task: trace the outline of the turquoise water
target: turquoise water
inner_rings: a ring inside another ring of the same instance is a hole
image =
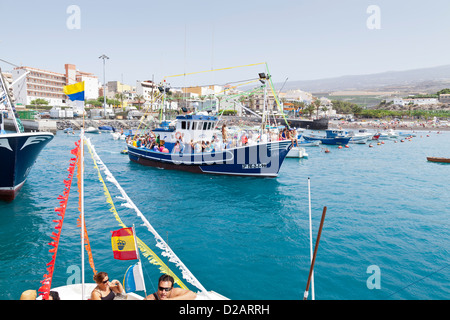
[[[450,295],[449,183],[450,165],[426,162],[426,156],[450,156],[450,133],[420,132],[411,141],[399,142],[387,141],[382,145],[352,145],[348,148],[329,147],[331,154],[318,147],[307,148],[309,159],[286,159],[277,178],[257,178],[202,175],[144,167],[129,161],[128,156],[119,153],[125,146],[123,141],[114,141],[109,134],[90,135],[98,154],[133,201],[182,261],[203,285],[232,299],[302,299],[309,271],[308,176],[311,180],[313,234],[316,238],[323,207],[328,206],[315,267],[315,295],[317,300],[380,299],[448,299]],[[59,132],[40,156],[20,194],[13,203],[0,203],[0,288],[0,300],[17,299],[25,289],[38,289],[50,258],[48,242],[57,215],[52,209],[58,205],[57,197],[63,190],[62,180],[67,177],[67,168],[76,137]],[[110,278],[121,280],[130,262],[113,260],[109,232],[118,229],[119,225],[110,211],[90,155],[86,155],[86,221],[96,269],[108,272]],[[79,229],[75,225],[78,214],[75,184],[64,223],[52,287],[61,286],[78,277],[73,273],[80,265]],[[120,205],[119,193],[112,183],[106,181],[121,219],[128,227],[135,223],[138,236],[167,263],[151,234],[132,210]],[[159,270],[144,259],[144,271],[148,293],[155,291]],[[373,273],[367,273],[369,266],[379,266],[379,289],[368,289],[367,280]],[[86,280],[91,281],[93,273],[86,261]],[[181,276],[177,267],[168,262],[171,269]]]

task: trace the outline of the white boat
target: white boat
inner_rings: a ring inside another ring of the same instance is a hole
[[[95,283],[84,283],[84,289],[82,288],[82,284],[75,284],[52,288],[52,291],[58,292],[58,294],[61,300],[90,300],[91,296],[91,292],[96,288],[97,284]],[[195,300],[230,300],[219,293],[209,290],[207,294],[203,292],[198,292]],[[144,297],[141,296],[132,292],[116,295],[115,300],[144,300]],[[37,300],[42,300],[42,296],[38,296]]]
[[[111,133],[111,134],[114,140],[124,140],[126,139],[126,135],[122,133],[118,132],[115,132]]]
[[[301,158],[308,157],[308,155],[306,152],[305,148],[299,147],[292,147],[290,151],[288,153],[286,157],[289,158]]]
[[[380,133],[379,139],[385,140],[389,139],[393,139],[398,138],[399,134],[392,129],[388,129],[387,131],[383,132]]]
[[[93,127],[88,127],[85,131],[86,133],[90,133],[99,134],[100,132],[101,131],[97,128]]]
[[[369,133],[363,129],[358,132],[350,131],[349,130],[348,134],[351,138],[349,142],[349,143],[358,144],[363,144],[367,143],[367,141],[373,137],[373,133]]]

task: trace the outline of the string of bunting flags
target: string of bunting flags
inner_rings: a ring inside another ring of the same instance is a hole
[[[80,145],[80,140],[75,143],[76,147],[71,150],[71,154],[75,156],[75,158],[71,158],[67,171],[69,172],[67,179],[63,180],[64,185],[64,189],[63,194],[58,196],[57,198],[60,202],[59,206],[54,209],[59,219],[52,221],[57,224],[54,227],[57,232],[53,231],[50,237],[53,241],[47,244],[52,247],[49,251],[52,255],[51,259],[49,263],[47,263],[47,273],[43,277],[41,281],[42,286],[38,289],[38,293],[42,298],[44,300],[48,300],[51,287],[57,253],[63,224],[69,196],[73,178],[76,164],[78,160]]]

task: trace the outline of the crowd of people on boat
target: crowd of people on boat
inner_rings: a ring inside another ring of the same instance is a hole
[[[144,148],[155,152],[172,153],[202,153],[219,152],[228,149],[276,141],[291,140],[294,146],[298,146],[298,134],[296,129],[285,127],[281,130],[276,129],[267,129],[262,132],[258,130],[236,130],[229,132],[225,124],[221,128],[221,136],[217,133],[213,134],[211,140],[195,140],[185,141],[184,137],[181,133],[177,138],[174,147],[167,147],[164,140],[160,140],[160,136],[151,131],[143,134],[138,134],[134,136],[130,135],[126,138],[126,143],[138,148]]]

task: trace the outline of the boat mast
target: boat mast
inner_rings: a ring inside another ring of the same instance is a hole
[[[264,132],[266,121],[266,101],[267,89],[267,85],[266,80],[268,79],[265,73],[259,73],[260,81],[264,86],[264,94],[263,107],[262,122],[261,126],[262,132]]]
[[[7,103],[6,104],[9,108],[11,111],[12,116],[13,120],[16,130],[17,134],[21,132],[15,115],[15,109],[12,104],[11,98],[9,95],[8,89],[7,89],[5,81],[1,69],[0,70],[0,78],[2,89],[4,92]]]

